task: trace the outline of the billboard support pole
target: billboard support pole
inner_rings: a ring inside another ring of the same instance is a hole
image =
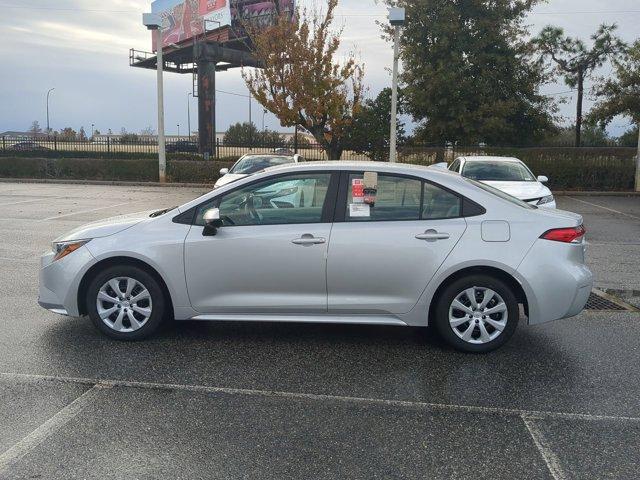
[[[216,62],[208,59],[201,58],[197,60],[198,80],[198,118],[199,140],[199,151],[205,156],[210,155],[214,157],[217,155],[215,144],[216,137],[215,92],[215,76]]]

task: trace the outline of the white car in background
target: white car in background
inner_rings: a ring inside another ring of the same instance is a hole
[[[220,178],[214,183],[214,188],[222,186],[270,167],[292,163],[298,163],[305,160],[300,154],[284,154],[276,153],[274,154],[246,154],[239,158],[236,162],[230,169],[224,167],[220,171]]]
[[[542,184],[549,180],[546,176],[535,176],[531,171],[521,160],[511,157],[489,156],[465,156],[456,158],[448,169],[459,173],[463,176],[489,185],[532,205],[545,208],[556,208],[556,203],[554,197],[548,187]]]

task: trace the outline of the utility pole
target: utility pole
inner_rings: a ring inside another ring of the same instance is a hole
[[[640,120],[638,123],[639,134],[638,138],[637,153],[636,158],[635,181],[635,191],[640,192]]]
[[[157,100],[158,132],[159,179],[160,183],[166,183],[166,159],[165,142],[164,119],[163,92],[163,53],[162,30],[162,21],[159,14],[154,13],[143,13],[143,24],[150,30],[154,30],[157,55]]]
[[[51,134],[50,133],[49,113],[49,98],[50,94],[54,89],[55,91],[55,87],[48,90],[46,100],[46,111],[47,131],[47,135]]]
[[[398,63],[400,36],[400,30],[405,21],[405,8],[389,8],[389,19],[390,23],[394,28],[394,46],[393,61],[392,84],[391,109],[390,130],[390,141],[389,162],[394,163],[397,161],[397,153],[396,149],[397,135],[397,94],[398,72]]]
[[[250,150],[251,150],[253,146],[253,141],[252,120],[252,114],[251,101],[252,99],[251,94],[248,96],[249,102],[249,124]]]

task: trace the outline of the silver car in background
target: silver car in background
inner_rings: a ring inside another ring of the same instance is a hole
[[[231,168],[223,168],[219,171],[220,177],[214,184],[214,188],[216,188],[270,167],[293,163],[298,163],[305,160],[300,154],[286,154],[276,153],[274,154],[246,154],[239,158]]]
[[[536,208],[486,185],[445,170],[408,165],[345,161],[277,166],[220,187],[177,208],[123,216],[80,227],[60,237],[41,258],[39,304],[59,314],[77,316],[87,314],[100,331],[115,339],[134,340],[150,336],[167,317],[179,320],[313,322],[418,326],[433,325],[450,345],[464,351],[485,352],[503,345],[517,328],[521,304],[530,325],[577,315],[583,308],[591,291],[592,276],[584,262],[584,230],[581,216],[563,211]]]

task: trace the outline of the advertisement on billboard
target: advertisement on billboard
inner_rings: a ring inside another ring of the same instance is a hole
[[[163,47],[181,43],[194,37],[226,26],[231,26],[235,37],[244,36],[242,25],[243,21],[248,21],[255,25],[265,26],[272,24],[274,17],[281,13],[293,14],[294,8],[294,0],[156,0],[151,5],[152,12],[159,13],[162,19],[162,39]],[[156,50],[155,43],[152,50]]]

